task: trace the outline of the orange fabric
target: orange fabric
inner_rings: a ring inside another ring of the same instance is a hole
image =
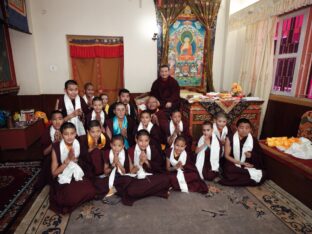
[[[124,87],[123,74],[123,57],[121,58],[71,58],[72,64],[73,75],[73,79],[77,81],[80,89],[80,94],[83,95],[83,88],[85,83],[90,82],[94,85],[96,95],[103,93],[107,93],[109,98],[109,103],[114,102],[117,98],[119,89]]]

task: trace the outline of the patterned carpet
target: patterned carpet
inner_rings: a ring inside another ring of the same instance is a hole
[[[114,206],[104,204],[100,201],[92,201],[82,206],[69,215],[58,215],[48,209],[49,203],[48,196],[49,188],[45,187],[17,229],[16,233],[121,233],[186,233],[292,233],[312,233],[312,211],[306,207],[271,181],[268,181],[260,187],[237,188],[225,187],[215,184],[216,189],[205,196],[193,193],[187,194],[172,192],[168,200],[152,197],[136,202],[133,207],[124,206],[120,203]]]
[[[36,179],[40,171],[40,162],[14,162],[10,163],[1,163],[0,166],[0,224],[0,232],[4,232],[10,225],[15,219],[18,214],[21,210],[23,206],[26,202],[33,192],[34,184],[36,183]]]

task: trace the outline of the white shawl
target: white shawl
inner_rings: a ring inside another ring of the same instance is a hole
[[[184,174],[184,172],[180,169],[178,169],[177,172],[177,178],[181,191],[184,192],[188,193],[188,186],[185,179]],[[186,165],[187,155],[185,149],[181,154],[178,161],[174,157],[174,150],[173,148],[170,155],[170,159],[169,159],[172,166],[176,166],[176,164],[180,161],[184,167],[185,163]]]
[[[137,173],[137,177],[138,179],[142,179],[146,178],[147,175],[152,175],[152,173],[147,173],[140,164],[140,155],[142,151],[141,150],[138,145],[139,144],[136,144],[134,152],[134,166],[136,166],[140,169],[139,170]],[[151,149],[149,145],[146,150],[147,159],[150,160],[151,160]]]
[[[109,189],[111,189],[113,187],[115,178],[116,170],[116,168],[118,168],[118,172],[122,175],[123,175],[122,170],[121,172],[120,168],[115,166],[112,170],[109,177]],[[125,153],[124,148],[118,155],[119,162],[120,162],[122,166],[124,166],[125,160]],[[112,150],[110,150],[109,154],[109,158],[110,164],[112,164],[114,160],[114,155]]]
[[[74,110],[81,109],[81,105],[80,96],[78,95],[76,96],[75,101],[75,109],[74,108],[71,100],[66,93],[64,96],[65,109],[66,107],[67,114],[70,114],[75,111]],[[75,117],[70,119],[69,122],[73,123],[76,126],[77,130],[77,135],[79,136],[84,135],[86,134],[82,121],[78,118],[80,117],[76,116]]]
[[[88,103],[88,99],[86,95],[86,94],[82,96],[84,97],[82,97],[86,103],[87,105]],[[93,100],[94,96],[92,96],[91,100]]]
[[[105,121],[105,116],[104,111],[101,111],[100,115],[101,121],[101,125],[103,125]],[[96,120],[96,113],[93,109],[91,116],[91,120]]]
[[[71,181],[73,176],[76,182],[82,180],[84,173],[78,164],[72,161],[70,161],[70,162],[66,167],[61,174],[58,175],[58,182],[61,184],[69,184]],[[69,151],[64,141],[65,140],[61,140],[60,145],[61,162],[63,163],[66,159],[68,157]],[[77,139],[75,139],[72,146],[74,151],[75,157],[78,158],[80,154],[80,147],[79,143]]]
[[[153,126],[153,123],[151,122],[149,122],[146,130],[150,133]],[[138,127],[138,131],[142,130],[143,129],[144,129],[142,122],[141,121]]]
[[[222,130],[221,136],[220,133],[217,127],[216,123],[214,123],[213,126],[213,131],[216,135],[220,141],[225,141],[226,139],[226,137],[228,133],[228,128],[226,125]],[[224,154],[224,146],[222,146],[222,157]]]
[[[169,125],[170,135],[171,135],[173,134],[175,130],[175,126],[172,120],[170,120]],[[182,119],[179,123],[179,128],[182,133],[183,130],[183,124]],[[171,146],[171,148],[173,148],[175,139],[174,138]]]
[[[211,170],[214,171],[218,172],[219,168],[219,162],[220,156],[219,158],[220,152],[220,145],[216,135],[213,132],[212,137],[212,139],[210,149],[211,149],[210,154],[210,158]],[[205,152],[207,148],[207,145],[205,148],[200,151],[197,155],[196,162],[196,166],[200,176],[203,180],[203,168],[205,160]],[[198,147],[202,146],[205,142],[204,136],[202,136],[199,140],[197,147],[198,145]]]
[[[216,123],[214,123],[213,126],[213,132],[215,133],[219,140],[225,140],[228,133],[228,129],[226,125],[222,130],[221,136],[220,133],[217,127]]]
[[[50,137],[52,142],[54,142],[55,138],[55,133],[56,131],[54,127],[53,126],[52,124],[50,127]]]
[[[243,146],[242,151],[241,158],[240,155],[240,142],[238,132],[236,132],[233,137],[233,150],[234,158],[239,161],[243,163],[246,161],[246,157],[245,153],[249,151],[252,151],[253,147],[253,139],[251,134],[248,134],[247,138]],[[262,170],[257,169],[253,168],[244,168],[248,170],[249,174],[251,179],[258,183],[261,181],[262,175]],[[240,167],[242,166],[238,164],[234,164],[238,167]]]
[[[127,111],[128,115],[131,115],[131,109],[130,104],[127,104],[126,107],[127,107]]]

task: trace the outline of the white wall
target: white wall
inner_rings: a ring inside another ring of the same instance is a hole
[[[231,0],[230,9],[230,14],[233,14],[249,6],[250,5],[255,3],[259,1],[260,0]]]
[[[66,39],[66,35],[86,35],[109,36],[124,36],[124,68],[125,86],[132,92],[141,92],[148,91],[157,74],[157,44],[151,39],[156,28],[156,18],[153,0],[94,0],[90,1],[80,0],[32,0],[27,2],[27,6],[31,13],[32,35],[23,34],[13,31],[10,32],[12,44],[15,67],[18,83],[21,87],[19,94],[55,94],[63,92],[63,85],[66,80],[70,78],[70,64]],[[56,67],[56,71],[50,71],[51,64]]]
[[[217,21],[215,36],[214,54],[213,57],[213,81],[214,87],[216,91],[222,91],[223,89],[224,69],[227,38],[228,30],[228,26],[229,10],[230,0],[222,0],[218,14]]]
[[[240,73],[240,69],[242,57],[244,51],[245,45],[244,47],[245,41],[245,35],[246,27],[242,27],[242,28],[236,30],[230,31],[228,33],[226,48],[225,62],[224,67],[224,73],[223,86],[224,90],[230,90],[232,83],[238,81]]]

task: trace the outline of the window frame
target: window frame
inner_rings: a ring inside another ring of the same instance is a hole
[[[279,17],[277,23],[279,23],[278,34],[277,39],[276,50],[274,55],[273,68],[274,69],[273,74],[273,81],[271,91],[272,94],[278,95],[295,97],[298,83],[298,77],[300,69],[302,69],[301,61],[302,57],[302,53],[304,45],[307,27],[307,25],[309,17],[309,12],[310,12],[309,8],[304,8],[306,9],[299,10]],[[285,54],[279,54],[281,38],[282,36],[283,20],[294,17],[299,15],[303,15],[303,22],[301,30],[299,44],[297,53]],[[296,60],[293,78],[292,83],[291,92],[279,91],[274,90],[274,85],[276,77],[276,75],[277,63],[278,59],[284,59],[286,58],[296,58]]]

